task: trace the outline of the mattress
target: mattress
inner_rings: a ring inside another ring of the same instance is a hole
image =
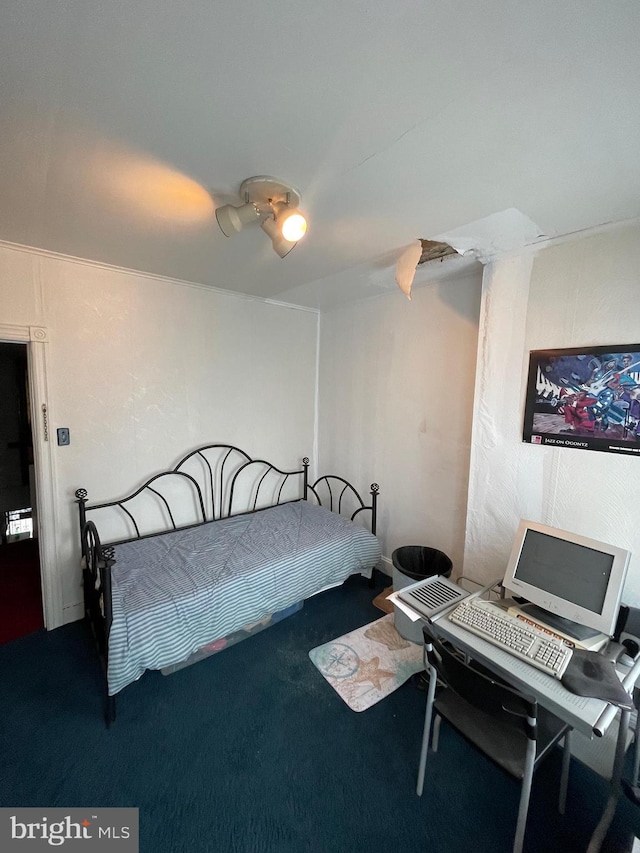
[[[250,622],[281,610],[316,593],[325,586],[341,582],[351,574],[369,569],[379,561],[381,552],[379,540],[363,528],[338,515],[306,501],[299,501],[115,546],[115,563],[112,569],[113,619],[109,639],[108,674],[109,695],[114,695],[149,669],[160,669],[180,663],[204,645],[229,634]]]

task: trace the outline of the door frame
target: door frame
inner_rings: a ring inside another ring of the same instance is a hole
[[[47,378],[47,353],[49,340],[47,328],[42,326],[23,326],[0,323],[0,341],[14,343],[27,343],[27,355],[36,491],[36,499],[43,612],[45,628],[51,630],[63,624],[63,602],[61,580],[58,568],[55,515],[54,468],[55,463],[52,448],[53,443],[50,428],[51,418],[49,410]]]

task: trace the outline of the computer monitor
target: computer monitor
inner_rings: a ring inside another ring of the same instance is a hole
[[[502,585],[513,595],[521,597],[549,613],[607,635],[613,635],[631,553],[623,549],[569,532],[522,519],[519,525]]]

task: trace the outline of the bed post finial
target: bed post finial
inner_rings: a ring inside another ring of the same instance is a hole
[[[115,549],[112,545],[101,546],[101,554],[104,564],[101,568],[101,573],[103,592],[104,612],[104,616],[106,627],[106,639],[108,645],[108,638],[113,618],[112,605],[112,596],[111,569],[115,561]]]
[[[377,514],[377,499],[379,490],[379,486],[376,482],[371,484],[372,509],[371,526],[371,531],[374,535],[376,534]]]
[[[305,456],[302,461],[303,465],[303,499],[307,501],[308,489],[308,478],[309,458]]]
[[[88,494],[87,490],[83,488],[80,488],[75,491],[75,496],[77,500],[79,512],[79,520],[81,544],[82,555],[86,558],[86,556],[84,545],[84,530],[86,522],[86,518],[85,505],[87,501]]]

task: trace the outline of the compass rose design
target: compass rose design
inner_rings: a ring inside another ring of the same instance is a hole
[[[357,671],[359,663],[359,658],[356,652],[349,646],[342,643],[330,643],[319,648],[316,653],[314,663],[322,674],[326,677],[339,679],[346,678],[352,675]]]

